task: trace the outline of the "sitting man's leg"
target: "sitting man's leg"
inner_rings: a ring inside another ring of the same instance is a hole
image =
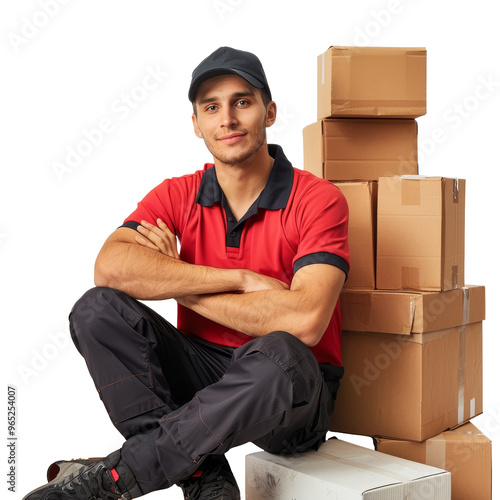
[[[125,438],[150,432],[159,426],[159,418],[178,408],[191,399],[198,390],[219,380],[229,365],[233,349],[220,347],[189,339],[154,311],[120,291],[102,287],[88,290],[76,303],[70,315],[70,330],[76,346],[84,357],[99,394],[113,423]],[[51,466],[48,476],[52,484],[38,489],[26,496],[27,500],[59,498],[87,498],[85,487],[80,495],[79,487],[71,483],[70,478],[82,475],[76,482],[87,483],[95,474],[102,476],[102,486],[107,493],[113,490],[122,494],[130,489],[135,498],[143,493],[135,482],[135,477],[122,458],[120,449],[100,461],[60,461]],[[212,466],[235,484],[234,478],[226,461],[219,460]],[[63,491],[59,497],[55,490]],[[232,491],[238,488],[229,484]]]
[[[219,380],[230,364],[232,349],[223,349],[188,338],[152,309],[121,291],[98,286],[88,291],[77,302],[70,313],[70,331],[76,347],[83,356],[100,397],[104,404],[113,423],[125,438],[148,432],[157,427],[160,417],[173,411],[190,400],[198,390]]]
[[[251,441],[269,451],[276,453],[298,452],[317,448],[323,441],[329,426],[329,418],[333,405],[332,397],[325,384],[317,361],[309,348],[295,337],[285,332],[272,332],[266,336],[254,339],[234,351],[231,364],[223,377],[217,382],[198,392],[193,399],[177,410],[161,418],[159,427],[150,433],[132,437],[126,441],[122,449],[122,455],[133,471],[144,470],[135,476],[144,492],[153,490],[155,484],[169,486],[191,475],[199,466],[206,456],[223,454],[231,448]]]
[[[98,292],[91,292],[75,305],[73,316],[80,315],[79,325],[85,324],[86,336],[74,326],[75,342],[86,359],[101,396],[113,421],[127,439],[118,455],[120,462],[117,467],[112,463],[104,465],[111,471],[107,477],[133,477],[137,482],[133,487],[135,497],[138,489],[143,494],[181,482],[189,485],[192,475],[208,457],[220,456],[232,447],[251,441],[272,452],[296,452],[317,447],[327,433],[332,400],[327,390],[317,362],[309,348],[296,338],[286,332],[274,332],[264,337],[254,339],[234,351],[231,363],[223,356],[217,356],[212,375],[195,375],[204,379],[189,382],[195,392],[187,402],[175,401],[173,388],[154,357],[162,349],[152,349],[156,336],[150,338],[152,321],[146,321],[129,303],[137,303],[122,293],[120,302],[115,299],[120,293],[106,291],[97,301]],[[117,311],[121,330],[116,330],[117,321],[110,323],[108,319],[99,324],[98,318],[105,316],[100,309]],[[132,489],[117,479],[117,489]],[[174,364],[187,352],[174,354]],[[81,472],[75,480],[86,482]],[[122,339],[122,329],[131,332]],[[27,499],[32,500],[43,497],[28,495]],[[91,297],[95,303],[82,304]],[[181,370],[179,374],[182,383],[184,375]],[[131,348],[136,355],[130,357]],[[117,352],[121,361],[116,362]],[[87,498],[77,496],[66,498]]]

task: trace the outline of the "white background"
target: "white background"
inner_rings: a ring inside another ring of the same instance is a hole
[[[427,115],[419,118],[420,174],[466,178],[466,283],[487,286],[487,319],[484,323],[484,414],[473,421],[497,445],[500,435],[500,396],[498,392],[498,237],[498,164],[500,72],[498,64],[499,31],[491,0],[479,0],[466,4],[451,1],[409,0],[344,1],[200,0],[185,1],[79,0],[19,0],[0,6],[0,111],[1,121],[0,244],[3,392],[9,384],[17,387],[18,480],[16,493],[8,493],[4,474],[0,489],[2,498],[19,499],[44,481],[46,466],[55,459],[105,455],[121,446],[122,439],[108,420],[83,361],[69,340],[67,316],[73,304],[93,283],[93,261],[105,239],[135,207],[146,192],[165,178],[191,172],[212,158],[192,132],[190,104],[187,95],[191,72],[201,59],[223,44],[255,52],[262,60],[279,113],[276,125],[269,133],[270,142],[279,142],[294,165],[302,169],[302,128],[316,120],[316,58],[331,45],[354,45],[427,47]],[[248,444],[227,454],[244,490],[244,455],[258,449]],[[80,148],[86,156],[58,176],[53,165],[66,163],[69,150]],[[106,129],[100,141],[85,148],[86,134],[99,127]],[[169,302],[154,305],[173,322],[176,308]],[[179,489],[153,493],[149,498],[183,498]],[[154,69],[158,85],[142,87],[145,76]],[[369,437],[343,436],[352,442],[373,447]],[[3,469],[6,473],[8,449],[4,446]]]

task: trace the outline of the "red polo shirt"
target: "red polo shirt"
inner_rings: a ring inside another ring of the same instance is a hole
[[[269,145],[269,153],[275,160],[268,182],[258,198],[240,220],[236,221],[219,186],[213,164],[205,164],[204,169],[182,177],[167,179],[146,195],[137,208],[125,221],[123,226],[136,229],[142,219],[156,225],[157,218],[161,218],[180,241],[180,259],[186,262],[218,268],[243,268],[276,278],[290,285],[295,272],[304,266],[316,263],[324,263],[340,267],[347,275],[349,268],[349,253],[347,239],[348,209],[346,200],[336,186],[305,171],[293,168],[278,145]],[[184,307],[178,306],[178,328],[188,335],[195,335],[213,343],[239,347],[253,338],[213,322]],[[337,304],[329,325],[321,340],[312,350],[319,362],[341,366],[341,329],[339,304]]]

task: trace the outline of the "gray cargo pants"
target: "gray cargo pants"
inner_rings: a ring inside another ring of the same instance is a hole
[[[328,429],[335,396],[343,371],[342,367],[320,366],[308,347],[289,333],[277,331],[255,339],[236,349],[216,345],[184,335],[149,307],[120,291],[98,286],[88,291],[77,302],[70,313],[70,329],[75,345],[84,358],[99,394],[113,423],[126,439],[121,451],[124,460],[134,473],[144,494],[168,487],[193,474],[208,455],[224,453],[232,447],[251,442],[271,453],[294,453],[316,448],[321,444]]]

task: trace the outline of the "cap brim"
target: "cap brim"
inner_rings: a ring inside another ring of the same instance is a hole
[[[244,79],[253,86],[257,88],[264,88],[264,85],[258,80],[251,75],[247,73],[240,70],[231,69],[225,68],[213,68],[201,74],[192,82],[188,93],[188,97],[191,102],[194,102],[197,92],[200,86],[207,80],[213,77],[225,74],[236,74]]]

